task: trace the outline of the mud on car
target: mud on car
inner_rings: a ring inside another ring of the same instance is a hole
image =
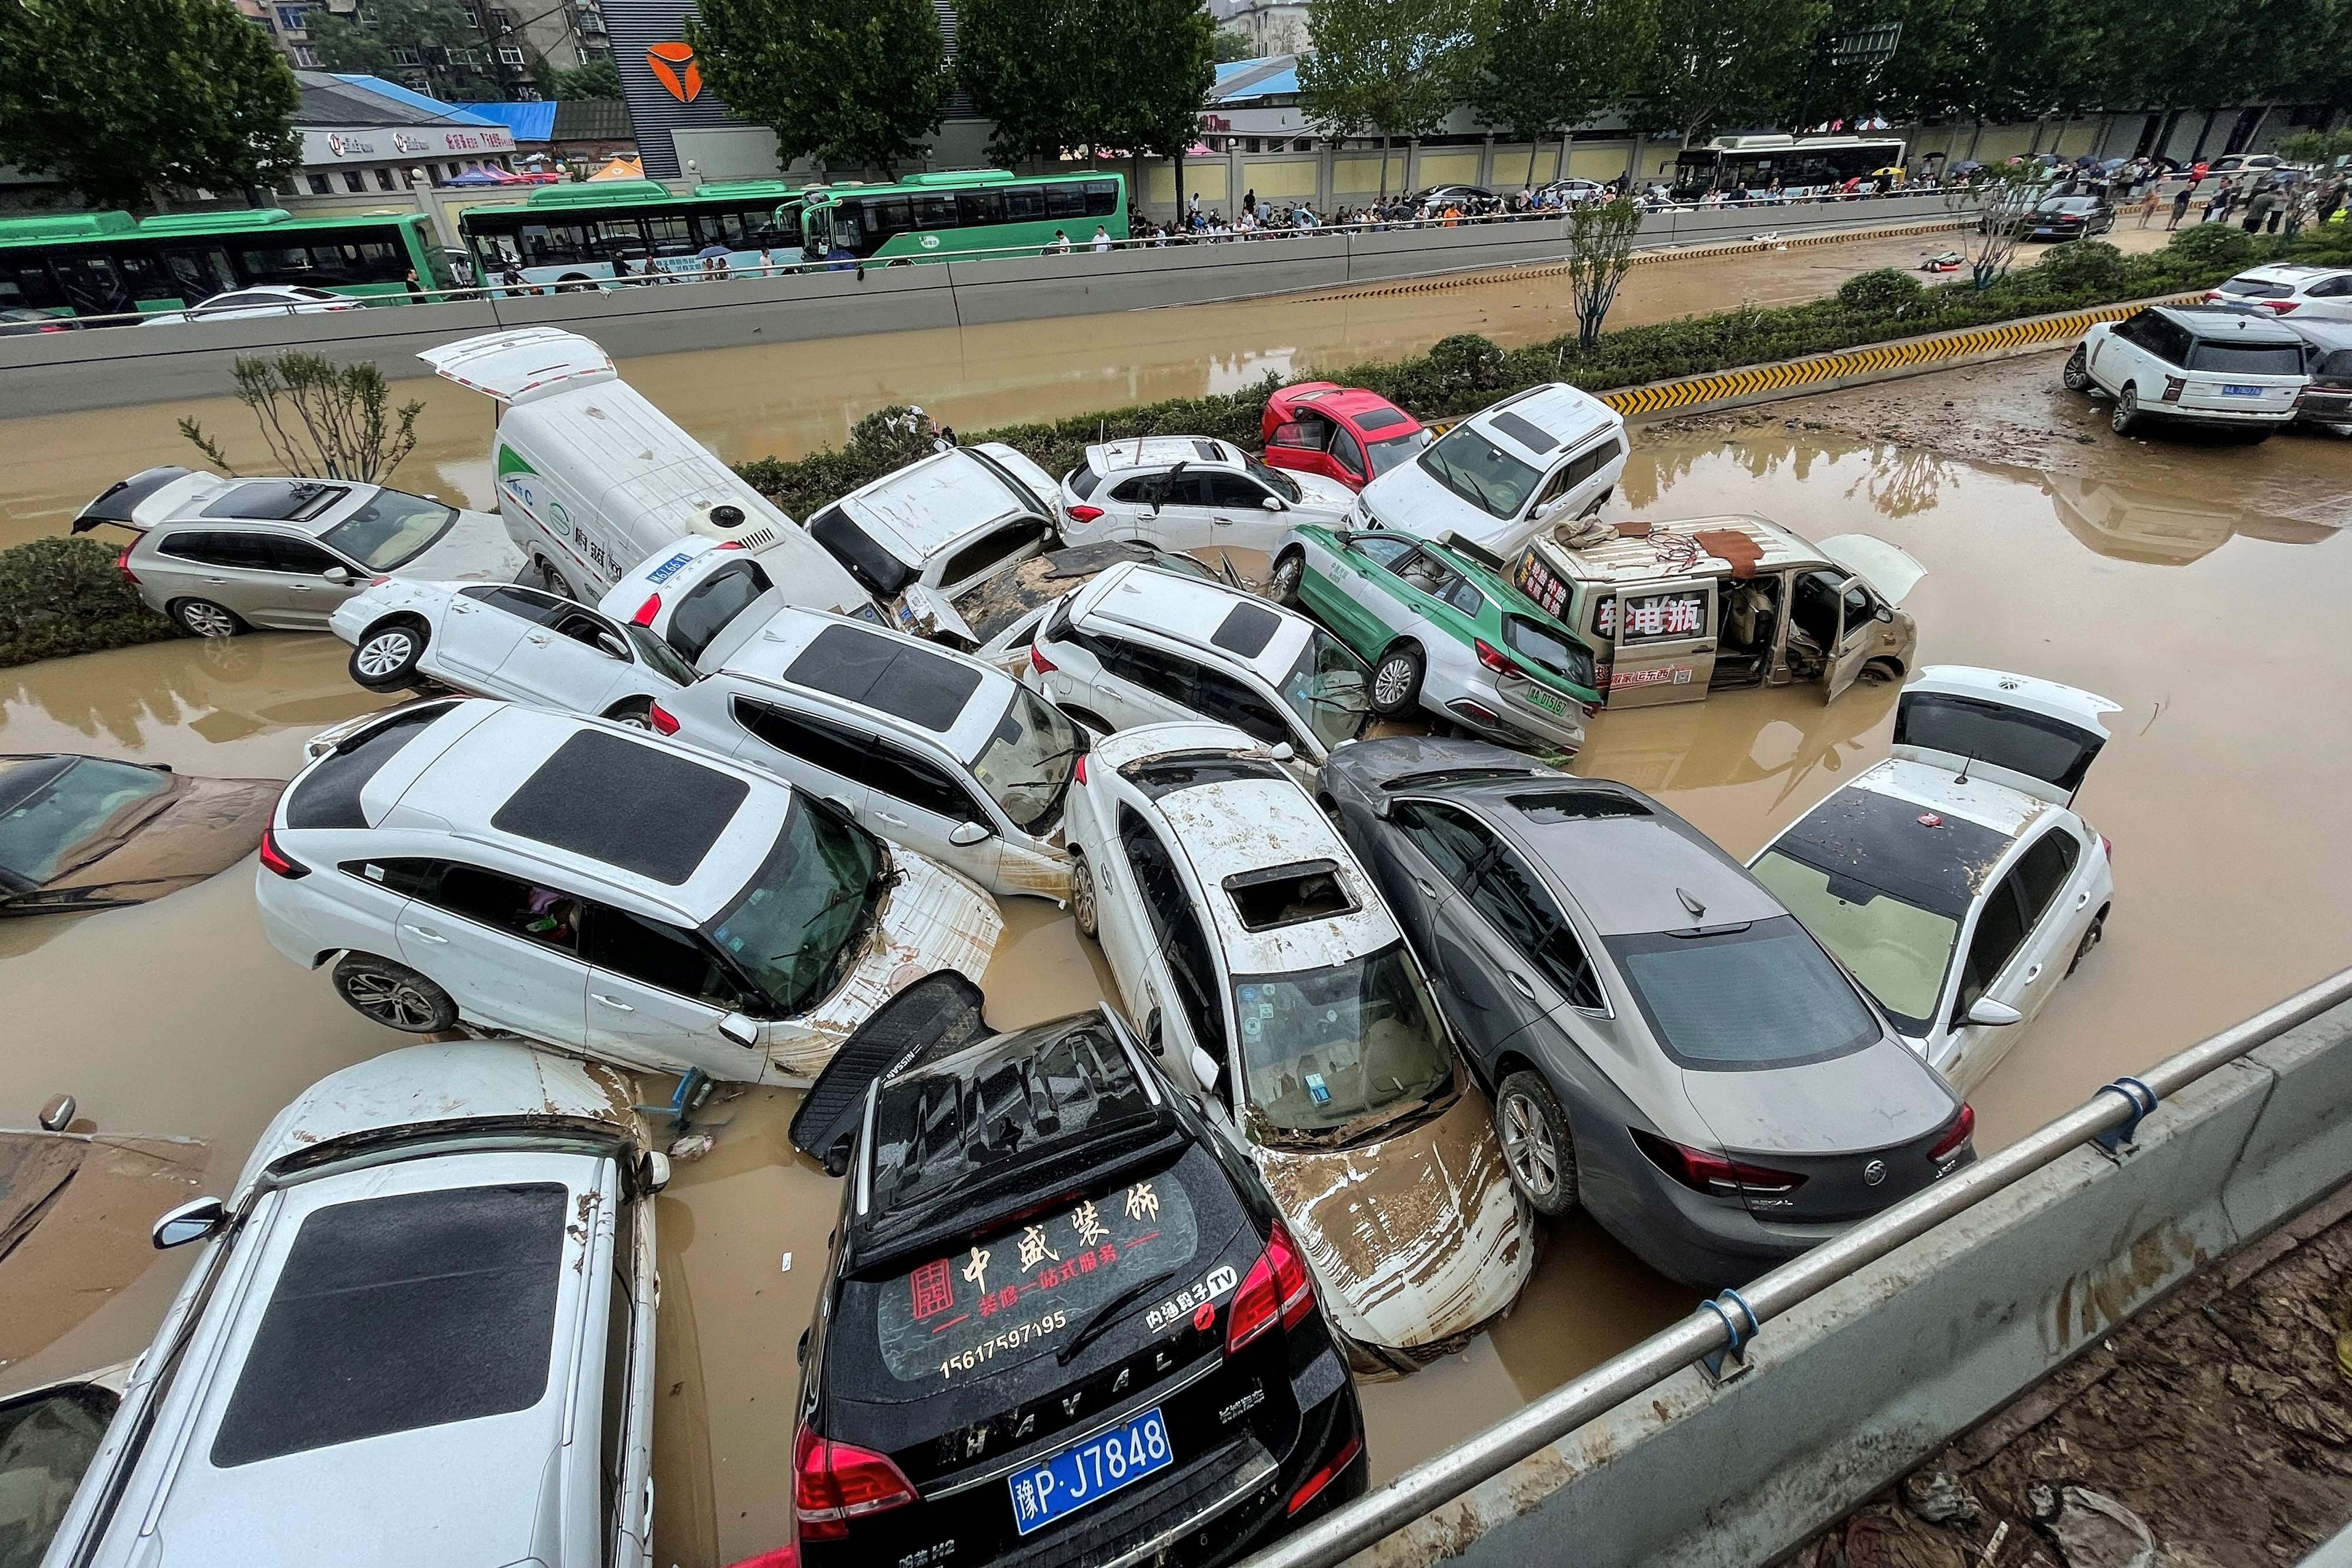
[[[923,979],[885,1006],[845,1045],[793,1119],[793,1141],[848,1178],[814,1321],[801,1341],[803,1380],[793,1448],[795,1543],[801,1565],[892,1563],[1218,1564],[1362,1492],[1367,1472],[1358,1401],[1304,1260],[1247,1165],[1225,1147],[1108,1008],[999,1035],[982,1022],[978,988],[953,974]]]

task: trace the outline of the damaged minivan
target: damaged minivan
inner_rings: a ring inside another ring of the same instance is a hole
[[[1334,1319],[1370,1365],[1404,1371],[1457,1347],[1510,1308],[1533,1267],[1532,1216],[1512,1186],[1483,1097],[1463,1063],[1415,956],[1371,881],[1320,810],[1265,747],[1232,727],[1199,721],[1148,726],[1099,740],[1085,759],[1066,809],[1074,917],[1108,958],[1129,1018],[1217,1130],[1255,1166],[1322,1285]]]

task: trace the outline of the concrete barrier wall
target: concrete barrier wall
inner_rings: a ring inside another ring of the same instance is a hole
[[[1558,263],[1563,250],[1561,219],[1351,233],[1324,232],[1290,239],[1041,256],[1011,256],[667,286],[384,307],[312,316],[176,327],[134,326],[0,338],[0,417],[221,394],[236,356],[301,347],[345,362],[373,359],[392,378],[426,373],[413,357],[419,349],[504,326],[557,325],[592,336],[617,358],[774,341],[801,341],[897,330],[1045,319],[1274,295],[1455,272]],[[1767,231],[1790,234],[1944,217],[1939,199],[1891,197],[1846,203],[1676,209],[1648,214],[1639,240],[1644,247],[1704,244]]]
[[[2347,1181],[2352,1156],[2352,1006],[2322,1016],[2187,1088],[2141,1124],[2136,1146],[2119,1164],[2089,1148],[2076,1150],[1768,1325],[1749,1351],[1750,1371],[1718,1389],[1687,1369],[1364,1552],[1358,1561],[1387,1566],[1458,1558],[1472,1565],[1647,1563],[1675,1568],[1748,1568],[1784,1553],[2197,1270],[2256,1239]]]

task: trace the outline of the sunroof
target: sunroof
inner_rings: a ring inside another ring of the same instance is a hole
[[[1221,446],[1215,441],[1196,439],[1192,443],[1200,457],[1205,461],[1219,462],[1223,460],[1224,455]]]
[[[535,1184],[401,1194],[335,1205],[309,1215],[295,1238],[212,1444],[210,1463],[224,1469],[390,1434],[529,1409],[539,1403],[548,1385],[568,1201],[562,1184]]]
[[[1228,876],[1223,883],[1244,930],[1258,932],[1347,913],[1357,907],[1338,877],[1336,862],[1321,859]]]
[[[929,653],[910,640],[845,624],[825,628],[793,662],[783,674],[794,684],[898,716],[926,729],[943,733],[952,727],[983,678],[981,671]]]
[[[1647,818],[1654,815],[1647,806],[1620,794],[1589,789],[1566,789],[1509,796],[1508,803],[1533,822],[1554,823],[1575,821]]]
[[[1243,658],[1255,658],[1263,653],[1281,622],[1279,615],[1268,607],[1248,602],[1236,603],[1213,637],[1213,643]]]
[[[1560,444],[1558,438],[1514,413],[1508,411],[1493,415],[1492,423],[1494,428],[1532,452],[1544,455]]]
[[[1176,791],[1216,783],[1283,778],[1285,774],[1277,765],[1259,758],[1208,754],[1183,757],[1160,758],[1129,766],[1122,774],[1149,798],[1155,800]]]
[[[1361,429],[1368,432],[1385,428],[1406,422],[1408,416],[1400,411],[1392,409],[1380,409],[1367,412],[1356,416],[1355,423]]]
[[[750,792],[747,782],[673,752],[598,731],[584,730],[572,736],[502,805],[491,820],[492,828],[583,855],[666,884],[677,886],[688,880]]]
[[[236,485],[213,501],[201,513],[206,518],[239,518],[261,520],[306,520],[320,516],[349,493],[346,486],[310,480],[289,479],[252,480]]]

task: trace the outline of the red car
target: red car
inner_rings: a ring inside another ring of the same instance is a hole
[[[1357,489],[1408,459],[1431,442],[1431,434],[1413,417],[1371,392],[1322,382],[1284,386],[1269,399],[1262,419],[1265,462],[1272,466],[1299,470],[1327,476]]]

